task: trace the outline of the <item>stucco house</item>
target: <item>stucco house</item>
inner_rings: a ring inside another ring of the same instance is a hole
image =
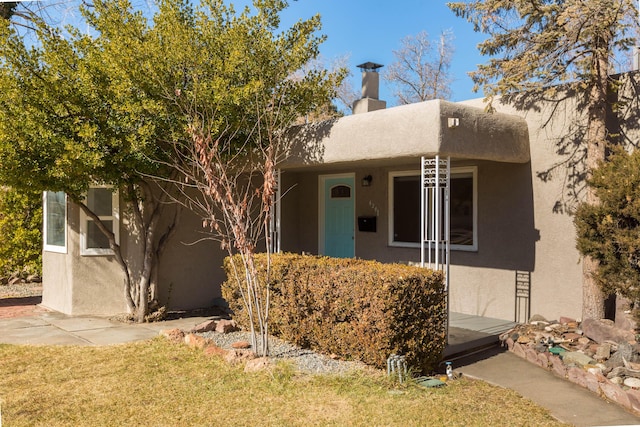
[[[514,321],[525,321],[534,312],[550,318],[562,316],[580,317],[582,308],[582,272],[572,219],[566,209],[559,208],[567,194],[567,178],[580,165],[565,161],[569,154],[559,148],[581,123],[580,109],[570,97],[557,105],[515,106],[497,103],[495,112],[488,113],[481,99],[459,102],[435,100],[387,109],[378,98],[377,74],[373,68],[363,70],[363,98],[355,103],[353,115],[290,130],[291,154],[280,166],[282,197],[278,205],[278,247],[283,251],[374,259],[384,262],[428,263],[447,269],[451,311]],[[93,230],[89,219],[60,193],[45,193],[45,243],[43,257],[43,305],[63,313],[108,315],[126,312],[120,269]],[[211,306],[220,296],[223,253],[215,242],[190,243],[199,240],[201,223],[194,215],[184,214],[170,246],[162,256],[160,270],[160,301],[177,310]],[[124,251],[135,247],[135,236],[128,228],[127,212],[120,212],[118,198],[105,189],[92,189],[89,197],[117,232]],[[637,115],[627,116],[626,123],[637,122]],[[429,174],[435,179],[419,179]]]

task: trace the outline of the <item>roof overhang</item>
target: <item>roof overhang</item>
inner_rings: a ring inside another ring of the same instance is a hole
[[[459,159],[472,159],[514,163],[525,163],[530,160],[529,137],[527,122],[521,117],[497,113],[489,113],[480,108],[441,100],[432,100],[424,102],[343,117],[339,119],[294,127],[287,132],[288,158],[278,166],[284,169],[293,169],[354,163],[396,163],[400,160],[439,155]]]

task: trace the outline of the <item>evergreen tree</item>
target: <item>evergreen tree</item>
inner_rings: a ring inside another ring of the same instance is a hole
[[[617,293],[636,302],[640,301],[640,151],[636,150],[630,154],[619,148],[595,171],[589,183],[599,201],[597,205],[583,203],[578,209],[574,219],[578,235],[577,246],[580,251],[598,261],[599,265],[595,275],[597,282],[606,292]]]

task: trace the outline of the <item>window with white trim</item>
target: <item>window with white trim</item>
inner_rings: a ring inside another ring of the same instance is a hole
[[[397,171],[389,173],[389,245],[403,247],[420,247],[420,216],[421,202],[420,171]],[[477,167],[462,167],[460,168],[452,168],[450,183],[450,239],[451,249],[472,251],[477,250]]]
[[[43,232],[44,250],[50,252],[67,253],[67,229],[66,225],[67,221],[66,215],[67,211],[66,206],[66,195],[63,191],[58,192],[46,191],[43,194]]]
[[[116,243],[119,243],[119,202],[118,193],[107,187],[93,187],[88,190],[85,202],[87,206],[115,236]],[[100,229],[94,220],[88,216],[81,209],[80,222],[80,233],[81,255],[112,255],[113,251],[110,248],[108,239]]]

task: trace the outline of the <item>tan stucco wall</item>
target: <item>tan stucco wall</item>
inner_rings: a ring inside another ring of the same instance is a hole
[[[43,306],[70,315],[114,315],[128,312],[124,296],[123,272],[113,256],[80,256],[80,209],[69,201],[67,215],[67,254],[43,251]],[[195,243],[204,237],[201,221],[190,211],[183,209],[176,231],[161,257],[159,276],[159,302],[171,309],[191,309],[211,306],[216,298],[220,296],[220,285],[224,278],[221,261],[223,257],[219,244],[210,240]],[[120,204],[120,242],[124,256],[130,264],[131,270],[135,272],[139,266],[135,258],[141,247],[138,235],[130,226],[132,222],[126,207],[121,199]],[[173,217],[174,207],[169,206],[160,229],[165,227]]]
[[[227,253],[221,250],[219,242],[207,239],[203,240],[207,236],[202,227],[202,221],[194,214],[182,207],[178,227],[168,246],[161,256],[159,273],[160,281],[160,288],[159,303],[174,309],[188,309],[208,307],[212,306],[216,298],[221,297],[220,286],[225,277],[222,267],[222,260]],[[171,218],[174,207],[171,207],[165,218],[165,223]]]
[[[42,306],[71,315],[112,315],[126,312],[126,304],[123,297],[123,283],[121,271],[113,256],[80,256],[80,211],[76,204],[68,202],[67,207],[67,253],[63,254],[44,251],[43,256],[43,295]],[[120,236],[126,240],[125,235]],[[122,245],[126,247],[126,241]]]

